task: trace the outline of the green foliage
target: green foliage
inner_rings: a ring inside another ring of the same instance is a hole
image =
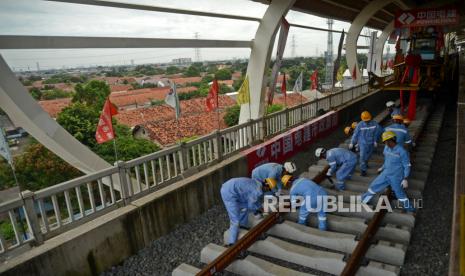
[[[205,88],[201,86],[199,89],[194,91],[183,93],[178,94],[179,100],[187,100],[195,98],[204,97],[206,97],[208,94],[208,87],[206,90]]]
[[[42,145],[37,143],[33,143],[26,148],[23,154],[15,158],[15,163],[16,173],[22,190],[28,189],[29,190],[34,191],[53,185],[66,181],[81,175],[81,173],[76,169],[72,167]],[[0,166],[0,177],[3,188],[15,186],[15,182],[11,170],[6,169],[7,164],[4,162]]]
[[[29,90],[29,91],[31,95],[34,99],[39,100],[42,98],[42,91],[39,89],[34,87]]]
[[[9,222],[5,221],[0,224],[0,232],[3,238],[8,241],[9,240],[11,240],[16,237],[15,236],[14,230],[12,224]]]
[[[180,68],[179,68],[175,66],[169,66],[168,68],[167,66],[166,73],[166,74],[170,75],[179,73],[181,72]]]
[[[163,69],[149,65],[139,65],[135,67],[135,73],[138,74],[149,76],[152,75],[164,74],[165,72]]]
[[[220,84],[219,87],[219,94],[225,94],[231,92],[232,92],[232,87],[231,89],[228,85],[222,84]]]
[[[245,78],[244,76],[246,75],[244,73],[239,80],[235,80],[233,83],[233,85],[234,91],[238,91],[243,82]]]
[[[166,102],[163,100],[151,100],[151,106],[157,106],[162,105]]]
[[[224,119],[225,124],[230,127],[238,124],[239,120],[240,110],[240,105],[236,105],[229,107],[226,109],[226,113],[223,119]]]
[[[41,99],[44,100],[49,100],[61,98],[67,98],[71,96],[73,94],[59,89],[53,88],[55,89],[43,91],[41,94]]]
[[[200,76],[200,71],[198,67],[190,65],[187,69],[183,74],[185,77],[196,77]]]
[[[110,87],[105,82],[96,80],[92,80],[84,85],[78,84],[75,88],[76,93],[73,97],[72,102],[79,102],[90,106],[94,106],[97,110],[101,110],[107,97],[109,96],[110,92]]]
[[[44,80],[44,84],[48,84],[65,83],[84,83],[87,79],[87,77],[83,75],[77,76],[66,74],[57,74],[55,75],[54,75],[48,79]]]
[[[232,76],[232,74],[231,70],[226,68],[227,69],[223,69],[216,71],[215,76],[216,79],[219,80],[230,80]]]
[[[63,127],[72,135],[78,140],[84,144],[92,148],[96,144],[95,135],[96,127],[99,119],[100,111],[93,106],[86,105],[82,103],[78,102],[65,108],[58,114],[57,118],[57,122]]]
[[[118,155],[118,159],[126,161],[129,160],[158,151],[160,148],[155,144],[147,140],[143,139],[137,139],[130,136],[121,136],[116,139],[116,144]],[[107,142],[102,144],[97,145],[94,149],[95,152],[109,163],[114,163],[115,161],[114,147],[112,142]]]
[[[0,158],[0,190],[4,190],[5,189],[10,188],[16,185],[11,168],[9,164],[2,158]]]
[[[214,78],[214,76],[212,75],[207,75],[202,78],[202,82],[207,83],[212,82]]]
[[[141,85],[140,84],[136,82],[137,83],[131,83],[132,88],[135,89],[152,88],[156,88],[158,87],[157,84],[149,82],[147,83],[145,83]]]
[[[269,106],[267,106],[266,113],[267,114],[269,114],[280,111],[284,109],[284,106],[280,104],[273,104]]]

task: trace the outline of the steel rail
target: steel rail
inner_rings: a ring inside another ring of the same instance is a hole
[[[277,212],[273,212],[265,217],[259,224],[252,228],[240,239],[232,246],[230,247],[214,260],[211,262],[198,273],[195,275],[200,276],[211,276],[217,273],[222,271],[233,262],[234,262],[239,255],[243,252],[247,250],[250,246],[273,226],[280,221],[281,213]],[[319,184],[326,179],[326,173],[330,166],[326,166],[321,172],[312,179],[315,182]]]

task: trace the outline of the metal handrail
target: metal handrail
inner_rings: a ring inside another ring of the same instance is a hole
[[[53,233],[59,233],[80,224],[81,220],[89,216],[96,217],[115,207],[115,202],[120,202],[124,205],[141,196],[173,183],[191,169],[200,170],[206,168],[209,163],[220,161],[224,158],[250,147],[253,144],[275,136],[292,127],[296,126],[316,117],[320,109],[327,111],[362,96],[368,92],[368,84],[364,83],[326,96],[255,119],[250,120],[242,124],[215,131],[209,134],[185,143],[177,144],[163,150],[130,160],[125,162],[121,161],[109,168],[33,192],[26,191],[29,195],[24,201],[20,198],[0,204],[0,215],[8,212],[11,224],[16,224],[16,212],[21,213],[20,209],[24,210],[26,214],[28,227],[25,231],[30,238],[24,239],[17,233],[17,243],[9,248],[0,232],[0,243],[3,250],[0,254],[14,250],[19,245],[33,241],[38,244],[51,237]],[[118,180],[120,190],[116,191],[113,186],[114,180]],[[79,206],[73,206],[72,195],[76,196]],[[106,180],[111,183],[111,188],[106,188],[102,183]],[[46,204],[47,198],[54,210],[47,210]],[[34,206],[39,206],[40,212],[38,212]],[[15,233],[21,230],[16,226]],[[74,209],[80,209],[77,215]],[[314,108],[309,112],[306,108]],[[297,115],[299,108],[302,112]]]

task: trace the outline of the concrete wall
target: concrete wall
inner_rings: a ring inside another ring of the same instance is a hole
[[[220,203],[219,188],[228,178],[247,175],[247,161],[241,154],[237,155],[194,175],[135,201],[130,204],[47,241],[42,245],[31,250],[1,265],[0,272],[5,275],[96,275],[116,264],[145,247],[152,241],[170,232],[176,226],[192,219],[204,212],[214,205]],[[386,101],[393,98],[398,93],[388,92],[381,92],[366,97],[340,110],[340,122],[342,126],[353,121],[364,110],[368,110],[374,113],[381,111]]]

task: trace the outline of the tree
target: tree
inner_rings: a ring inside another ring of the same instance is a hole
[[[216,79],[221,80],[230,80],[232,76],[232,74],[231,70],[226,68],[227,69],[222,69],[217,71],[215,74]]]
[[[179,73],[180,71],[180,69],[178,67],[174,66],[169,66],[168,68],[167,66],[166,73],[166,74],[170,75]]]
[[[99,118],[100,111],[94,107],[78,102],[65,108],[58,114],[57,118],[57,122],[79,141],[84,144],[92,148],[96,144],[95,135],[96,128]]]
[[[42,145],[38,143],[33,143],[27,147],[23,154],[15,158],[15,165],[17,177],[22,190],[28,189],[34,191],[63,182],[72,179],[81,175],[82,173],[69,165]],[[15,182],[11,171],[5,161],[0,164],[0,179],[2,184],[1,188],[11,187],[15,185]]]
[[[42,91],[39,89],[35,87],[32,87],[29,91],[31,95],[34,99],[39,100],[42,98]]]
[[[76,92],[73,97],[72,102],[79,102],[85,104],[89,106],[93,106],[99,110],[103,107],[105,101],[110,93],[110,86],[103,81],[92,80],[84,85],[77,84],[75,88]]]
[[[280,111],[284,109],[284,106],[280,104],[274,104],[267,106],[266,110],[266,114],[269,114],[274,113]]]
[[[44,100],[49,100],[61,98],[67,98],[71,96],[72,94],[68,92],[59,89],[53,88],[55,89],[43,91],[41,94],[41,99]]]
[[[240,105],[235,105],[230,107],[229,106],[226,110],[226,113],[223,119],[226,125],[230,127],[238,124],[239,120],[240,112]]]
[[[123,136],[116,139],[116,145],[118,153],[118,159],[126,161],[129,160],[158,151],[160,148],[155,144],[147,140],[141,139],[137,139],[130,136]],[[107,143],[100,144],[95,147],[95,152],[101,157],[110,163],[114,163],[115,161],[114,147],[112,142],[105,142]]]
[[[193,66],[189,66],[187,70],[185,71],[183,75],[186,77],[195,77],[200,76],[200,71],[198,67]]]

